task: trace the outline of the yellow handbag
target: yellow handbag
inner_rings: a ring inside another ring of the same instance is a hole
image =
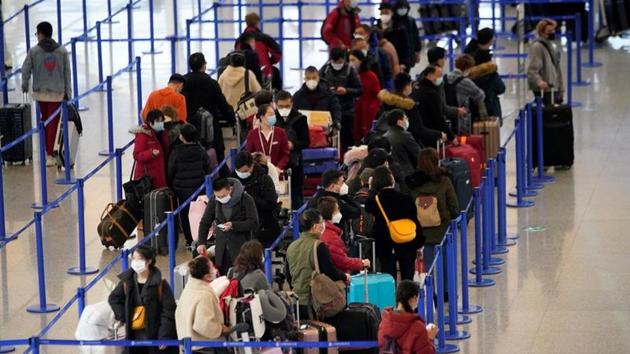
[[[414,221],[410,219],[403,219],[395,220],[390,222],[380,202],[378,195],[377,194],[376,201],[378,206],[387,224],[390,234],[391,239],[396,243],[406,243],[411,241],[415,239],[416,235],[416,225]]]
[[[143,306],[138,306],[134,307],[133,312],[131,324],[131,329],[134,330],[141,330],[145,328],[145,307]]]

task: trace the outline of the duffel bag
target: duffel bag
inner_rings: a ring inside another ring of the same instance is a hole
[[[121,248],[137,226],[141,218],[141,212],[129,207],[125,200],[121,200],[115,204],[111,203],[107,205],[101,216],[100,222],[97,228],[97,231],[100,237],[102,245],[106,247],[112,246],[115,248]]]

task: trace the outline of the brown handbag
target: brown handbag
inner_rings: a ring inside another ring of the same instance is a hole
[[[346,290],[345,283],[341,281],[335,282],[326,275],[320,272],[317,254],[317,248],[321,241],[315,241],[313,248],[313,255],[314,269],[312,273],[310,284],[311,300],[316,316],[320,319],[332,317],[338,314],[346,308]]]

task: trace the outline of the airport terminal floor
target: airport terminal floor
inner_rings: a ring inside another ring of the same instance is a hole
[[[483,306],[483,312],[472,316],[472,323],[458,327],[471,333],[471,338],[455,342],[463,354],[630,353],[630,296],[630,260],[627,256],[630,240],[626,234],[630,196],[627,188],[630,171],[630,149],[626,144],[630,129],[626,108],[630,82],[626,77],[630,60],[630,40],[611,38],[595,50],[595,60],[604,65],[582,70],[583,79],[591,85],[573,88],[574,100],[582,105],[574,108],[575,163],[570,170],[548,170],[556,180],[539,191],[533,207],[507,210],[508,232],[519,234],[518,245],[509,248],[501,273],[492,277],[497,285],[487,288],[470,288],[470,303]],[[38,302],[37,262],[35,233],[32,225],[16,240],[0,248],[0,338],[28,338],[37,334],[55,314],[30,314],[25,308]],[[43,216],[43,238],[48,303],[63,305],[94,276],[70,276],[65,271],[78,263],[77,220],[77,193]],[[102,248],[96,229],[104,207],[115,199],[115,164],[111,162],[85,185],[86,254],[88,266],[102,268],[119,254]],[[6,226],[9,235],[33,217],[32,203],[40,201],[39,163],[35,152],[35,160],[28,166],[7,166],[3,167]],[[73,175],[82,177],[106,159],[98,153],[108,148],[106,93],[96,91],[81,101],[84,130]],[[133,139],[128,130],[137,123],[136,78],[132,71],[113,78],[114,145],[120,147]],[[134,56],[141,56],[143,100],[152,89],[164,87],[171,73],[170,41],[157,41],[155,45],[160,54],[143,54],[150,49],[147,41],[134,42]],[[506,80],[507,90],[501,99],[505,115],[502,138],[506,139],[513,127],[516,113],[531,97],[523,80]],[[80,93],[98,84],[96,43],[77,42],[76,49]],[[24,17],[20,16],[5,26],[6,44],[12,54],[14,67],[20,67],[25,55]],[[62,0],[63,42],[83,33],[81,0]],[[293,69],[300,65],[297,40],[284,42],[284,80],[289,91],[295,92],[302,83],[301,72]],[[106,76],[128,65],[127,42],[103,43],[103,67]],[[156,39],[173,34],[172,1],[156,0],[154,6]],[[34,33],[37,22],[48,20],[56,28],[52,38],[58,38],[55,0],[45,0],[30,9],[30,33]],[[73,306],[52,329],[47,337],[73,339],[78,317],[77,307]],[[86,304],[104,301],[117,282],[118,266],[87,293]],[[326,61],[325,46],[322,41],[304,41],[303,66],[321,66]],[[139,8],[133,10],[134,37],[149,37],[149,1],[138,1]],[[185,35],[185,20],[198,14],[197,1],[180,0],[178,7],[178,32]],[[103,37],[127,38],[127,15],[124,11],[115,18],[121,22],[102,26]],[[49,201],[55,199],[70,187],[54,183],[64,173],[55,168],[47,168]],[[107,16],[106,1],[87,1],[88,26]],[[202,50],[208,59],[208,67],[214,67],[216,46],[212,41],[192,41],[192,51]],[[508,146],[507,185],[510,190],[515,186],[514,141]],[[9,80],[9,102],[22,102],[20,74]],[[186,41],[177,41],[177,71],[186,72]],[[192,36],[213,37],[214,24],[192,25]],[[498,58],[500,73],[516,73],[516,61],[509,58]],[[4,18],[22,8],[24,1],[3,1]],[[42,346],[41,353],[77,353],[77,347]],[[222,36],[236,36],[239,32],[238,25],[225,23],[218,29]],[[129,177],[132,160],[130,150],[123,157],[123,180]],[[304,35],[319,36],[319,24],[311,23],[304,27]],[[501,38],[497,43],[506,52],[516,51],[515,43]],[[309,9],[308,18],[324,18],[325,7]],[[238,12],[226,7],[219,11],[224,18],[238,19]],[[191,256],[180,243],[176,263],[181,263]],[[474,258],[472,223],[469,228],[469,259]],[[297,34],[296,24],[286,23],[284,36]],[[221,57],[228,52],[233,42],[223,41],[219,45]],[[266,7],[262,16],[278,17],[278,8]],[[169,258],[160,256],[157,264],[166,274]],[[123,7],[128,2],[111,0],[113,12]],[[417,73],[427,64],[424,50],[422,60],[411,73]],[[284,17],[295,17],[295,8],[286,7]],[[277,25],[267,24],[264,31],[277,34]],[[253,6],[243,9],[242,15],[259,7]],[[16,352],[23,353],[28,347],[18,345]],[[373,16],[376,10],[371,7],[364,15]],[[211,1],[202,1],[202,9],[211,6]],[[489,8],[482,8],[482,14],[489,14]],[[583,48],[583,58],[587,58],[587,49]]]

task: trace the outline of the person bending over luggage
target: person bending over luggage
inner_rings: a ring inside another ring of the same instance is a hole
[[[120,281],[109,296],[108,301],[119,324],[124,324],[126,331],[126,340],[171,340],[177,338],[175,318],[176,303],[170,286],[162,277],[160,270],[155,266],[156,260],[155,254],[152,249],[146,246],[140,246],[133,251],[130,268],[118,275]],[[126,347],[125,354],[137,354],[178,353],[178,347],[168,347],[160,346],[159,350],[155,347]]]
[[[342,117],[342,109],[338,99],[334,92],[329,89],[326,83],[321,82],[319,71],[314,66],[310,66],[305,69],[304,80],[305,82],[299,90],[293,96],[295,110],[326,111],[331,113],[333,124],[338,127],[340,126]]]
[[[352,50],[349,55],[349,62],[355,68],[359,74],[363,89],[362,94],[355,102],[355,113],[353,131],[354,144],[358,146],[363,138],[367,135],[377,114],[380,109],[380,102],[377,97],[381,87],[377,76],[368,66],[367,57],[359,50]]]
[[[449,176],[449,172],[445,169],[439,166],[439,156],[437,151],[433,148],[422,149],[418,157],[417,171],[406,178],[406,183],[414,200],[419,196],[434,196],[437,200],[437,205],[441,221],[441,225],[434,227],[423,227],[423,233],[426,238],[424,249],[424,258],[425,269],[429,269],[435,256],[434,249],[436,245],[441,243],[447,228],[451,220],[458,217],[460,208],[455,190]]]
[[[418,284],[412,281],[404,280],[399,283],[396,292],[396,300],[397,304],[395,308],[388,308],[384,310],[382,318],[378,331],[378,339],[379,347],[381,351],[391,350],[394,346],[398,349],[392,352],[403,354],[434,354],[436,353],[433,341],[437,333],[438,329],[433,323],[426,327],[424,321],[417,313],[416,309],[418,305],[419,293],[420,289]]]
[[[227,274],[227,270],[233,265],[233,259],[240,251],[241,246],[247,241],[252,239],[253,234],[259,227],[258,216],[254,199],[245,191],[239,180],[232,178],[218,178],[212,184],[214,195],[210,199],[200,222],[197,252],[201,255],[207,255],[207,238],[211,225],[216,221],[216,228],[215,263],[219,269],[221,274]]]
[[[485,94],[468,76],[470,71],[475,65],[474,58],[468,54],[460,54],[455,61],[455,70],[445,76],[446,85],[450,87],[449,90],[455,89],[455,96],[458,105],[466,108],[467,112],[464,117],[453,122],[451,129],[459,134],[471,134],[472,118],[478,118],[482,120],[487,120],[488,116],[485,104]],[[447,93],[447,97],[451,94]]]
[[[260,228],[255,233],[258,240],[266,246],[271,244],[280,233],[280,228],[278,222],[278,195],[273,180],[262,167],[255,163],[251,154],[246,151],[240,151],[235,158],[235,170],[232,172],[231,177],[239,180],[243,186],[244,190],[253,198],[256,206]]]
[[[374,224],[371,237],[375,239],[376,254],[382,271],[397,279],[397,262],[399,266],[401,279],[413,280],[415,266],[414,268],[417,250],[424,244],[424,237],[422,229],[417,219],[417,213],[414,201],[409,195],[394,191],[394,179],[390,170],[385,165],[375,169],[370,182],[371,190],[371,195],[365,203],[365,210],[374,216]],[[393,221],[403,219],[410,219],[416,223],[416,235],[414,239],[405,243],[395,243],[392,238],[383,214],[387,215],[388,220]]]
[[[147,113],[146,122],[139,126],[131,129],[130,133],[135,135],[133,156],[135,165],[133,178],[137,180],[146,175],[151,176],[152,189],[166,187],[167,183],[165,170],[166,166],[166,160],[169,153],[168,135],[164,130],[164,114],[159,110],[155,109]]]
[[[290,158],[288,166],[292,170],[291,181],[291,204],[294,209],[298,209],[303,203],[304,169],[302,158],[302,150],[309,147],[310,143],[309,129],[306,117],[295,108],[291,94],[283,90],[277,93],[275,99],[277,110],[277,126],[284,129],[287,134],[289,142]]]
[[[341,281],[350,282],[350,275],[343,272],[336,268],[332,262],[330,253],[328,247],[320,240],[321,236],[325,229],[325,222],[320,213],[317,209],[306,209],[300,217],[300,228],[301,232],[298,240],[292,242],[288,247],[285,264],[287,279],[293,290],[299,299],[299,303],[300,319],[310,319],[313,311],[309,304],[311,303],[310,287],[310,283],[314,269],[314,247],[316,247],[317,260],[319,265],[319,269],[321,273],[326,275],[333,281]]]
[[[290,152],[288,139],[284,129],[275,126],[277,118],[272,106],[264,104],[259,107],[255,119],[259,121],[260,126],[249,132],[246,141],[245,149],[251,153],[260,152],[269,159],[273,165],[277,167],[280,173],[286,169],[289,162]]]
[[[325,222],[325,229],[321,237],[321,241],[327,246],[330,253],[332,262],[336,268],[345,273],[356,273],[365,268],[371,267],[369,259],[352,258],[348,256],[346,245],[342,237],[343,230],[334,225],[339,223],[342,217],[339,210],[339,206],[335,198],[328,196],[318,199],[318,208]]]
[[[205,176],[211,172],[210,162],[208,154],[198,143],[198,133],[195,127],[191,124],[184,124],[180,130],[180,139],[182,143],[175,148],[169,157],[167,172],[168,185],[172,188],[180,203],[184,202],[205,182]],[[180,219],[187,247],[190,247],[193,241],[188,217],[189,204],[180,213]]]
[[[410,175],[414,172],[418,154],[421,148],[410,133],[407,130],[410,124],[408,118],[402,110],[398,109],[394,109],[388,113],[387,120],[390,127],[384,136],[389,142],[391,146],[391,152],[392,160],[396,162],[400,165],[400,172],[402,176],[406,176]]]
[[[239,253],[234,262],[234,266],[228,273],[228,277],[239,279],[239,284],[244,293],[248,290],[254,291],[256,293],[261,290],[266,290],[271,289],[264,272],[264,258],[263,247],[261,243],[255,240],[245,242],[241,248]]]
[[[342,218],[338,223],[338,225],[344,225],[346,221],[357,218],[361,215],[360,206],[351,200],[348,194],[348,186],[345,182],[345,178],[341,171],[334,169],[330,169],[325,171],[322,175],[321,183],[322,189],[319,189],[309,202],[309,208],[317,208],[319,198],[326,196],[329,196],[335,198],[340,208]]]
[[[227,101],[234,110],[237,111],[239,101],[245,92],[245,74],[247,69],[248,78],[247,85],[250,93],[254,94],[261,90],[261,86],[257,80],[255,74],[250,70],[245,68],[245,54],[239,50],[228,55],[230,63],[218,79],[218,82]]]
[[[219,300],[209,284],[214,280],[212,273],[212,263],[207,257],[199,256],[188,262],[188,268],[190,276],[183,290],[179,301],[179,305],[175,313],[178,339],[190,338],[194,341],[223,341],[225,335],[230,332],[231,328],[225,325],[223,314],[219,306]],[[206,349],[198,347],[193,347],[193,353],[217,353],[210,349]]]
[[[557,42],[555,33],[557,28],[557,22],[551,19],[543,19],[536,25],[536,31],[538,38],[531,44],[530,48],[528,70],[527,69],[529,87],[535,96],[541,96],[541,90],[544,94],[543,99],[546,104],[551,103],[551,89],[555,91],[554,97],[555,103],[562,103],[564,95],[564,81],[561,66],[561,44]]]

